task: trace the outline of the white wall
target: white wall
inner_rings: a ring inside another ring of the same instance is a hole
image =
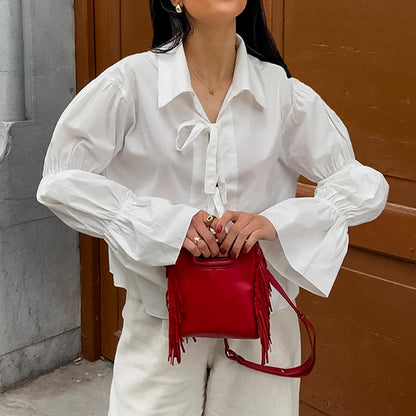
[[[35,195],[41,176],[43,160],[54,126],[60,114],[74,95],[75,81],[73,0],[0,0],[0,335],[0,392],[28,378],[34,377],[69,361],[77,356],[80,350],[80,308],[78,235],[64,225],[45,208],[37,203]]]

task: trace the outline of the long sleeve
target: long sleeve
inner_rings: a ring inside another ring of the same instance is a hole
[[[345,127],[336,115],[313,90],[295,79],[291,79],[293,101],[282,131],[282,161],[292,170],[318,184],[313,198],[290,198],[275,205],[261,213],[275,225],[279,239],[274,242],[265,242],[263,246],[267,258],[274,268],[285,277],[296,284],[318,295],[328,296],[332,287],[348,248],[348,226],[356,225],[373,220],[381,213],[384,208],[388,192],[388,186],[383,176],[374,169],[362,165],[355,160],[349,136]]]
[[[105,169],[123,146],[125,137],[136,122],[134,108],[135,102],[123,90],[117,78],[117,73],[113,74],[107,71],[91,83],[78,94],[62,115],[56,127],[45,161],[43,177],[38,189],[37,198],[69,226],[80,232],[105,239],[113,253],[124,266],[133,271],[140,271],[140,263],[152,266],[160,266],[174,263],[184,240],[191,219],[197,210],[186,205],[175,205],[163,198],[136,196],[133,191],[122,184],[109,179],[105,175]]]

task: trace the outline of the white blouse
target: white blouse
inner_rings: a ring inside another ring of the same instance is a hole
[[[288,79],[282,67],[261,61],[248,54],[242,37],[236,36],[237,56],[233,80],[215,124],[210,122],[192,87],[182,44],[164,55],[148,52],[127,57],[105,71],[79,93],[64,112],[58,122],[46,156],[43,178],[38,189],[37,198],[73,229],[105,240],[109,246],[110,267],[116,285],[126,288],[134,296],[143,300],[148,313],[167,319],[165,300],[166,282],[164,266],[175,263],[192,217],[201,209],[220,216],[226,209],[258,213],[268,218],[275,226],[279,238],[272,242],[261,241],[270,269],[292,298],[296,297],[299,286],[319,295],[328,297],[348,247],[347,227],[372,220],[383,211],[389,187],[381,174],[355,160],[347,130],[336,115],[313,90],[294,78]],[[314,198],[294,198],[299,174],[318,183]],[[286,305],[278,295],[273,295],[275,309]]]

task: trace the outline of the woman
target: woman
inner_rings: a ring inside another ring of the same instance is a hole
[[[238,255],[260,241],[271,271],[294,300],[300,286],[322,296],[328,296],[348,247],[347,227],[372,220],[380,214],[386,201],[388,187],[382,175],[355,160],[348,134],[343,124],[314,91],[290,76],[266,27],[261,0],[150,0],[154,33],[154,50],[128,57],[107,70],[78,94],[59,120],[45,162],[44,174],[37,198],[74,229],[106,240],[109,246],[110,266],[116,285],[127,288],[127,302],[123,311],[124,325],[115,361],[109,416],[151,415],[188,416],[298,415],[299,380],[275,377],[247,369],[225,358],[221,340],[203,339],[188,344],[181,364],[173,367],[167,361],[168,352],[165,265],[174,264],[182,246],[196,256]],[[292,366],[300,362],[298,320],[276,294],[272,299],[271,334],[275,341],[270,356],[271,365]],[[297,180],[300,174],[318,183],[314,198],[294,198]],[[248,359],[257,360],[259,356],[258,340],[235,340],[231,346]],[[207,228],[206,220],[211,213],[217,217],[211,225],[216,235]]]

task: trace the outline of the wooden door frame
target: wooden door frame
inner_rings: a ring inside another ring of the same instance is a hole
[[[81,301],[81,352],[83,357],[89,361],[94,361],[100,358],[101,353],[100,348],[101,343],[100,328],[101,324],[100,319],[100,285],[99,281],[100,275],[99,241],[100,240],[86,235],[80,234],[79,239],[80,261]],[[94,0],[74,0],[75,22],[75,49],[76,71],[76,87],[78,93],[84,86],[96,76],[95,59],[94,20]]]

